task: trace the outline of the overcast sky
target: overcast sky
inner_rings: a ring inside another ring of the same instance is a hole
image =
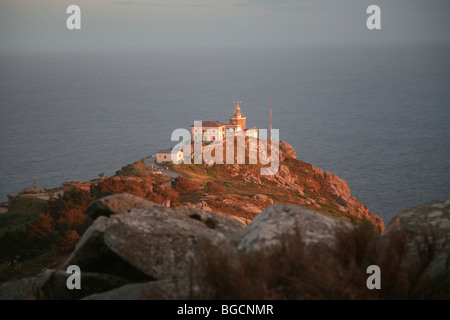
[[[351,45],[357,43],[374,43],[385,44],[399,42],[426,42],[441,41],[450,42],[450,0],[265,0],[61,0],[0,0],[0,48],[16,50],[91,49],[138,48],[183,48],[280,46],[293,47],[313,45]],[[69,31],[66,27],[66,8],[72,4],[80,5],[82,12],[82,31]],[[373,3],[381,7],[381,30],[369,31],[366,26],[366,8]]]

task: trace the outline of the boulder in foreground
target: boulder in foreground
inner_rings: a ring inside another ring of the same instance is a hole
[[[268,248],[279,244],[282,236],[287,233],[293,233],[299,231],[303,241],[306,246],[315,245],[332,246],[334,242],[336,233],[353,228],[352,224],[339,218],[321,213],[304,207],[292,205],[284,204],[282,205],[272,205],[259,214],[250,224],[246,230],[244,236],[239,245],[239,250],[249,253],[256,253],[264,247]]]
[[[393,234],[397,232],[402,232],[406,234],[408,238],[408,249],[404,260],[404,264],[414,265],[424,269],[424,276],[433,277],[439,274],[444,274],[450,270],[450,197],[446,198],[430,202],[404,210],[395,217],[386,230],[380,237],[381,242],[390,241]]]
[[[134,195],[127,193],[121,193],[108,196],[95,201],[89,206],[86,213],[94,220],[100,216],[104,216],[108,217],[113,214],[117,214],[129,212],[133,209],[140,209],[149,207],[158,206],[158,204]]]

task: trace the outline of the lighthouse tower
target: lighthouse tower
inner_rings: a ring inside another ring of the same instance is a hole
[[[246,117],[241,114],[241,110],[240,105],[241,101],[235,101],[235,107],[234,112],[232,117],[230,117],[230,124],[236,125],[240,125],[241,129],[244,130],[246,129]]]

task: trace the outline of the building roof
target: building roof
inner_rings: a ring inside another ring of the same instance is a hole
[[[165,154],[173,152],[172,151],[172,149],[163,149],[165,150],[160,150],[156,152],[159,153],[164,153]]]
[[[161,150],[157,151],[157,153],[164,154],[171,154],[173,149],[164,149],[166,150]],[[182,152],[182,149],[181,149],[177,152]]]
[[[219,121],[202,121],[202,127],[218,127],[225,126],[225,124]],[[191,125],[191,127],[194,127],[194,125]]]
[[[64,181],[66,182],[62,182],[61,185],[89,185],[93,183],[89,181]]]

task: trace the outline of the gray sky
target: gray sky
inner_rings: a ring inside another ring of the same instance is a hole
[[[248,47],[269,46],[292,47],[315,45],[351,45],[357,43],[373,43],[377,44],[444,41],[450,43],[450,0],[258,0],[55,0],[0,0],[0,50],[53,50],[137,48],[171,48]],[[66,27],[66,8],[72,4],[80,5],[82,12],[82,31],[69,31]],[[381,6],[381,30],[369,31],[366,27],[366,9],[371,3]]]

